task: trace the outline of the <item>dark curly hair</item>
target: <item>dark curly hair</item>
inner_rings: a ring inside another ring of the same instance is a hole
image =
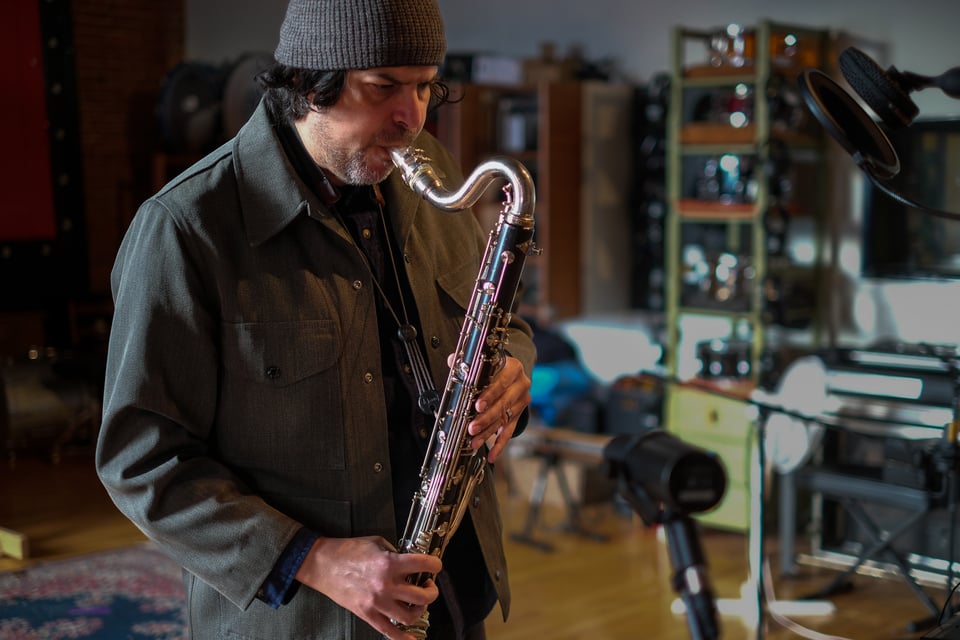
[[[334,71],[302,69],[276,63],[258,75],[257,80],[265,90],[264,97],[266,108],[274,121],[295,120],[302,118],[311,109],[317,107],[327,107],[336,103],[340,96],[344,87],[347,72],[343,70]],[[450,87],[438,78],[430,86],[431,95],[430,108],[433,109],[450,101]],[[313,99],[308,98],[313,93]]]

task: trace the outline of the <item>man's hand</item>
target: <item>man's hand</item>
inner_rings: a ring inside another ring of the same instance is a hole
[[[474,449],[478,449],[486,442],[490,448],[486,459],[493,463],[502,452],[512,437],[519,416],[528,405],[531,399],[530,391],[531,381],[519,359],[507,356],[504,361],[504,366],[496,373],[487,387],[478,397],[475,404],[477,415],[468,425],[468,433],[472,436],[471,445]]]
[[[441,560],[433,555],[414,553],[397,553],[394,547],[380,536],[353,538],[320,538],[312,547],[296,575],[298,581],[324,594],[365,621],[390,640],[414,640],[412,636],[397,628],[391,620],[407,625],[413,625],[429,605],[440,593],[432,579],[422,587],[407,583],[406,576],[419,573],[438,574],[442,567]]]

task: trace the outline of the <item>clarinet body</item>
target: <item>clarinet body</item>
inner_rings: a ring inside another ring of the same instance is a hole
[[[532,177],[523,165],[509,158],[493,158],[479,165],[457,191],[449,191],[437,175],[431,161],[421,150],[406,147],[391,150],[392,161],[401,171],[406,184],[430,204],[447,211],[463,210],[473,205],[493,181],[506,178],[504,202],[496,225],[490,232],[482,262],[460,334],[420,474],[420,485],[413,498],[404,533],[398,544],[400,552],[432,554],[440,557],[460,523],[476,486],[483,480],[486,463],[485,448],[477,451],[470,447],[467,426],[476,414],[474,406],[477,397],[502,365],[508,337],[507,330],[526,257],[540,253],[533,242],[535,193]],[[429,622],[425,613],[415,626],[399,625],[417,638],[426,638]],[[409,582],[422,585],[433,575],[416,574],[408,577]]]

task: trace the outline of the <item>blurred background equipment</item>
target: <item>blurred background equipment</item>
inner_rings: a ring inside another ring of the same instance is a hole
[[[178,64],[168,72],[161,90],[156,111],[165,150],[171,154],[204,154],[235,135],[254,111],[263,92],[255,78],[273,63],[273,55],[261,52],[249,52],[224,65],[185,61]]]

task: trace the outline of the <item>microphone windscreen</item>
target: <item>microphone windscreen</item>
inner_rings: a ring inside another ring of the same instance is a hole
[[[900,172],[900,163],[896,152],[886,135],[877,123],[848,92],[827,75],[817,69],[805,69],[798,77],[800,94],[809,110],[832,137],[848,151],[860,167],[869,174],[879,179],[888,179]]]
[[[839,66],[846,80],[888,127],[896,129],[908,126],[918,115],[919,109],[896,79],[862,51],[854,47],[849,47],[839,55]]]

